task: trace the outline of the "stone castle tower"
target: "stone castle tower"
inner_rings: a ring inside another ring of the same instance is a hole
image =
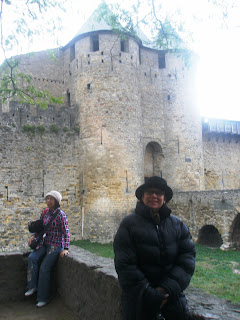
[[[172,54],[150,49],[130,37],[126,40],[121,40],[120,36],[112,33],[108,26],[95,26],[93,32],[89,31],[90,19],[75,38],[63,49],[64,73],[64,83],[68,90],[69,104],[78,105],[79,113],[80,138],[82,151],[80,157],[81,192],[86,214],[86,226],[97,227],[100,233],[112,235],[116,218],[130,212],[134,206],[136,201],[134,194],[136,187],[143,182],[145,177],[159,175],[167,179],[170,184],[176,189],[183,190],[201,190],[203,183],[202,179],[203,161],[201,143],[201,120],[195,109],[194,95],[190,83],[194,82],[192,70],[186,68],[183,61]],[[107,218],[108,224],[104,224]]]
[[[44,193],[54,188],[63,193],[63,205],[68,214],[73,238],[77,239],[82,237],[102,241],[111,241],[121,218],[132,211],[136,204],[135,190],[148,176],[159,175],[166,179],[176,194],[180,192],[172,204],[186,221],[196,239],[200,230],[205,224],[216,226],[213,209],[209,217],[197,225],[196,216],[198,210],[190,204],[196,192],[201,199],[209,196],[199,194],[208,189],[212,189],[212,181],[215,159],[208,158],[209,138],[203,138],[202,120],[196,106],[194,87],[196,59],[193,55],[190,67],[186,66],[182,58],[173,53],[154,49],[144,46],[141,41],[130,37],[124,40],[118,35],[112,32],[111,28],[103,22],[97,23],[92,16],[73,39],[64,47],[55,50],[57,60],[52,60],[47,51],[20,56],[20,69],[31,74],[35,86],[41,89],[47,89],[56,95],[65,97],[64,107],[51,106],[45,111],[27,106],[21,106],[15,102],[3,105],[1,113],[2,125],[8,126],[8,132],[1,132],[5,140],[11,136],[16,148],[4,152],[12,157],[15,166],[25,166],[26,171],[20,174],[14,171],[13,163],[9,170],[12,178],[7,177],[7,162],[1,166],[6,175],[2,179],[3,216],[8,217],[10,211],[17,208],[23,222],[31,217],[29,207],[34,208],[32,212],[38,212],[44,199]],[[21,133],[21,139],[16,131],[25,125],[46,126],[56,125],[61,130],[65,128],[57,139],[55,133],[31,136]],[[232,220],[239,229],[239,219],[235,219],[238,214],[234,209],[227,230],[220,221],[216,228],[224,234],[227,242],[231,242],[229,238],[229,227],[233,231]],[[239,181],[228,178],[230,189],[239,188]],[[216,170],[214,183],[221,180],[221,173]],[[20,217],[14,216],[5,224],[8,226]],[[211,167],[209,180],[206,175],[206,164]],[[79,128],[79,133],[69,134],[72,128]],[[229,176],[236,170],[234,166],[228,168]],[[25,150],[20,162],[18,151]],[[235,144],[230,147],[231,152],[236,152]],[[4,245],[15,245],[7,239]],[[238,135],[230,138],[238,142]],[[8,133],[12,124],[14,132]],[[6,201],[6,188],[9,193]],[[233,201],[237,205],[235,195]],[[37,201],[37,209],[33,203]],[[237,237],[234,242],[240,241]]]

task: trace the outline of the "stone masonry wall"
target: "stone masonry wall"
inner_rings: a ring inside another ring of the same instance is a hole
[[[30,75],[32,80],[32,84],[40,90],[45,90],[49,91],[54,95],[58,97],[62,96],[66,97],[66,93],[64,90],[63,64],[62,53],[61,49],[52,49],[54,50],[49,50],[31,53],[23,55],[17,57],[19,61],[19,70],[22,72]]]
[[[197,241],[199,237],[199,232],[203,227],[208,225],[213,226],[217,229],[220,234],[223,241],[223,248],[228,248],[232,246],[232,239],[239,233],[239,229],[234,228],[237,223],[239,223],[240,217],[239,209],[240,203],[240,189],[236,190],[189,192],[175,192],[173,198],[169,204],[169,206],[172,210],[172,214],[176,215],[182,219],[183,221],[189,228],[194,240]],[[236,234],[232,234],[234,230]]]
[[[240,188],[240,147],[239,149],[240,140],[238,135],[233,136],[233,135],[208,134],[204,134],[203,137],[204,168],[205,182],[205,189],[212,190],[216,189],[225,190],[237,188]]]
[[[31,220],[36,220],[40,215],[41,211],[45,206],[45,194],[52,189],[56,189],[62,193],[63,199],[61,207],[67,214],[72,237],[79,237],[81,226],[81,216],[79,186],[79,154],[80,150],[79,145],[78,132],[72,131],[64,132],[60,127],[58,132],[47,131],[43,133],[35,132],[36,133],[24,132],[12,127],[0,127],[0,201],[1,223],[0,229],[1,241],[1,249],[8,248],[12,250],[17,247],[25,247],[30,234],[27,229],[27,222]]]

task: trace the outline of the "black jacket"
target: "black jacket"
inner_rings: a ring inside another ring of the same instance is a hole
[[[159,210],[160,218],[160,222],[158,226],[152,216],[152,210],[141,202],[138,201],[135,212],[125,217],[121,223],[114,240],[115,266],[119,279],[120,285],[122,289],[122,302],[124,319],[131,320],[139,319],[152,320],[160,310],[160,306],[163,299],[163,293],[154,288],[159,287],[164,288],[169,295],[168,301],[161,311],[167,320],[183,320],[188,319],[188,309],[186,300],[183,291],[189,284],[195,268],[195,248],[188,229],[184,223],[178,218],[170,214],[171,210],[164,204]]]

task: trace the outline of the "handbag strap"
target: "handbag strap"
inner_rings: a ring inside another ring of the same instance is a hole
[[[43,213],[42,218],[43,219],[45,215],[48,210],[48,208],[45,208]]]
[[[47,230],[48,230],[51,225],[53,221],[56,217],[59,212],[60,212],[59,208],[57,208],[55,213],[54,214],[51,218],[48,224],[45,226],[43,230],[43,234],[45,234]]]

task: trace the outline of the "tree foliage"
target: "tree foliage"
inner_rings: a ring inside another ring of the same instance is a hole
[[[50,92],[38,90],[32,83],[32,75],[20,72],[19,68],[20,58],[17,56],[13,57],[9,57],[11,52],[19,53],[13,49],[17,48],[21,52],[22,46],[33,41],[37,35],[42,34],[46,36],[52,36],[57,28],[61,28],[61,24],[57,14],[59,10],[64,10],[65,0],[21,0],[15,1],[5,0],[1,0],[0,5],[0,43],[1,55],[5,61],[0,67],[0,97],[3,102],[10,99],[16,100],[22,103],[28,103],[44,107],[52,103],[62,103],[62,99],[54,97]]]
[[[132,0],[133,6],[129,5],[127,11],[120,2],[115,4],[107,4],[103,1],[102,5],[100,6],[98,19],[104,19],[113,29],[113,31],[118,33],[123,37],[125,33],[139,39],[140,29],[146,33],[147,37],[141,38],[143,45],[162,50],[168,50],[191,49],[193,44],[196,39],[196,29],[203,27],[206,23],[210,23],[214,24],[216,28],[228,27],[229,23],[229,18],[232,12],[236,7],[240,8],[240,4],[233,0],[200,0],[202,1],[193,0],[190,2],[185,1],[185,8],[182,1],[152,0]],[[191,8],[188,7],[191,2]]]

